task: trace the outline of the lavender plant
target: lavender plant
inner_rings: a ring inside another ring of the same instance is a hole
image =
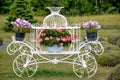
[[[31,28],[31,23],[28,21],[24,19],[18,18],[13,22],[10,23],[14,26],[15,30],[15,31],[20,32],[24,32],[25,29],[23,28]]]
[[[101,29],[101,25],[96,21],[93,21],[91,20],[82,24],[83,28],[84,28],[87,30],[85,31],[89,33],[90,32],[97,32],[100,27]]]

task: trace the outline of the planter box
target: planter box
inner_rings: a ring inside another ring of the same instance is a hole
[[[87,33],[87,40],[89,41],[93,41],[97,40],[97,32],[90,32],[88,33],[87,31],[86,35]]]
[[[16,32],[15,35],[15,40],[18,41],[23,41],[25,37],[25,33],[23,32]]]

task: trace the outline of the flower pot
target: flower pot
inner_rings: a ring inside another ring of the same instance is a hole
[[[23,32],[16,32],[15,35],[15,40],[18,41],[23,41],[25,37],[25,33]]]
[[[93,41],[97,40],[97,32],[88,32],[86,33],[87,35],[87,40],[89,41]]]
[[[59,53],[63,50],[63,46],[53,45],[54,46],[47,47],[48,52],[51,53]]]

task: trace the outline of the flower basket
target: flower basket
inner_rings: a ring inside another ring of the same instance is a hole
[[[16,32],[15,35],[15,40],[18,41],[23,41],[25,37],[25,32]]]
[[[15,40],[18,41],[23,41],[25,37],[25,28],[31,28],[31,23],[28,21],[24,19],[18,18],[14,21],[16,22],[12,22],[10,23],[14,26],[16,34],[15,32]]]
[[[98,22],[90,20],[90,21],[82,24],[83,28],[87,29],[86,30],[86,36],[88,41],[93,41],[97,40],[97,32],[100,27],[101,29],[101,27]]]
[[[87,40],[89,41],[93,41],[97,40],[97,32],[86,32],[87,36]]]

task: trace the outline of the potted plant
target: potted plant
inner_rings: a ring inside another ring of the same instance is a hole
[[[70,42],[74,42],[76,40],[74,39],[78,37],[77,36],[75,33],[74,36],[71,36],[71,35],[67,29],[46,29],[44,30],[38,30],[37,32],[41,34],[35,38],[37,39],[35,40],[39,41],[41,46],[46,46],[48,51],[51,52],[61,52],[63,48],[63,47],[68,46],[72,43]]]
[[[13,22],[10,23],[14,26],[16,34],[15,32],[15,40],[19,41],[23,41],[25,37],[25,28],[31,28],[31,23],[30,22],[26,20],[21,18],[18,18]]]
[[[96,21],[93,21],[91,20],[82,24],[83,28],[87,29],[86,30],[87,39],[90,41],[93,41],[97,39],[97,32],[100,27],[101,29],[101,25]]]

